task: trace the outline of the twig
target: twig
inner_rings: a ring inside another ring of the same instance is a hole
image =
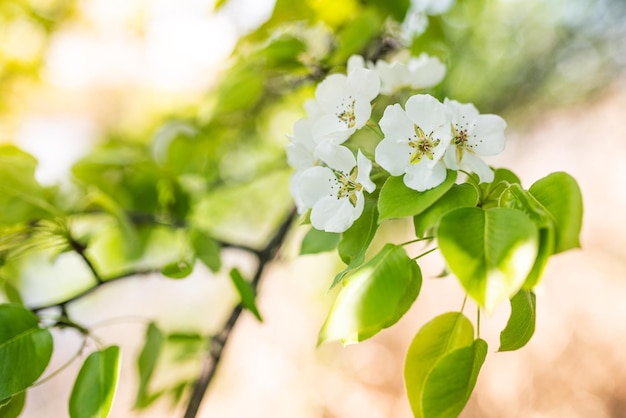
[[[241,315],[243,308],[239,303],[233,310],[229,318],[220,331],[210,339],[209,349],[204,358],[201,373],[195,384],[185,412],[184,418],[195,418],[199,409],[200,405],[215,374],[223,353],[223,351],[235,325]],[[264,249],[257,252],[258,260],[259,263],[251,284],[254,289],[257,289],[266,267],[274,258],[276,254],[282,245],[296,215],[293,209]]]

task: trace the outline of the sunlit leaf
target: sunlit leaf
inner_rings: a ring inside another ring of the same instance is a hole
[[[381,189],[378,206],[380,217],[379,221],[390,218],[398,218],[417,215],[423,212],[443,196],[452,186],[456,180],[457,174],[454,170],[448,170],[446,178],[443,183],[432,189],[422,192],[411,189],[406,186],[401,176],[389,177]]]
[[[337,246],[341,238],[341,234],[327,232],[311,228],[304,237],[301,245],[300,254],[302,255],[319,253],[334,250]]]
[[[30,155],[11,145],[0,145],[0,208],[0,225],[9,225],[28,221],[42,217],[49,217],[60,214],[60,210],[47,201],[44,189],[35,181],[35,170],[38,162]]]
[[[169,278],[177,279],[184,278],[191,274],[193,270],[193,263],[187,260],[180,260],[173,262],[169,263],[162,267],[161,274]]]
[[[365,256],[378,228],[378,213],[375,200],[366,198],[365,203],[364,210],[360,218],[346,231],[341,235],[341,239],[338,246],[338,252],[341,258],[347,266],[344,270],[337,274],[331,286],[332,287],[341,282],[345,274],[362,264],[365,260]]]
[[[381,33],[384,27],[382,17],[373,9],[365,9],[349,23],[345,25],[338,34],[338,47],[332,58],[333,65],[345,65],[349,57],[355,54],[361,54],[371,40]]]
[[[436,226],[440,218],[446,213],[454,209],[461,207],[473,207],[477,205],[478,201],[478,194],[476,189],[472,184],[467,184],[454,185],[443,196],[427,209],[414,217],[414,224],[416,235],[421,238],[432,228]]]
[[[463,410],[472,392],[477,380],[479,372],[487,353],[487,344],[483,339],[478,339],[470,346],[459,348],[447,354],[437,362],[427,378],[423,395],[423,418],[456,418]]]
[[[0,418],[17,418],[23,410],[25,403],[26,393],[27,392],[23,391],[5,400],[0,400]]]
[[[513,296],[521,287],[535,263],[538,247],[538,232],[536,226],[527,215],[518,210],[506,208],[495,208],[484,211],[480,208],[460,208],[449,212],[441,218],[436,234],[441,252],[451,271],[455,274],[466,291],[481,306],[491,313],[498,303]]]
[[[503,192],[500,197],[500,206],[517,209],[522,211],[528,215],[531,220],[537,225],[539,233],[539,244],[537,258],[523,285],[524,289],[532,289],[539,281],[549,257],[554,253],[555,245],[555,225],[551,216],[535,198],[518,184],[513,184]]]
[[[190,241],[196,257],[202,261],[211,271],[218,272],[221,268],[221,260],[220,245],[206,233],[198,229],[195,229],[191,231]]]
[[[233,283],[240,297],[241,303],[243,307],[251,312],[258,320],[262,322],[262,318],[258,309],[256,305],[256,292],[249,282],[245,280],[241,274],[238,269],[235,268],[230,271],[230,276]]]
[[[48,364],[53,350],[53,340],[49,331],[39,327],[37,316],[22,306],[14,304],[1,304],[0,309],[0,356],[0,400],[17,394],[32,385],[43,372]]]
[[[490,183],[481,183],[480,186],[483,198],[482,207],[486,209],[493,207],[498,207],[498,204],[500,196],[511,184],[521,184],[520,179],[510,170],[503,168],[494,169],[494,180]]]
[[[536,301],[535,294],[527,290],[520,290],[511,300],[511,313],[505,329],[500,333],[500,346],[499,351],[511,351],[516,350],[524,346],[530,339],[534,333],[535,328],[536,308]]]
[[[433,319],[423,326],[415,336],[409,348],[406,358],[404,369],[405,382],[408,398],[415,418],[423,418],[423,399],[426,380],[438,361],[448,353],[458,348],[472,345],[474,329],[471,323],[463,314],[456,312],[449,312]]]
[[[144,345],[140,354],[137,360],[137,364],[139,377],[139,383],[135,403],[135,408],[143,408],[149,405],[153,397],[149,396],[149,384],[161,352],[164,339],[163,333],[152,321],[148,326],[146,332]]]
[[[91,353],[83,363],[73,387],[69,402],[69,412],[71,418],[106,418],[110,410],[118,381],[119,373],[119,365],[120,351],[118,346],[110,346],[104,350]]]
[[[421,272],[415,261],[408,257],[403,247],[387,244],[374,258],[345,276],[342,287],[320,332],[318,340],[319,344],[329,341],[340,340],[345,345],[361,341],[396,323],[409,308],[417,297],[421,286]]]
[[[554,220],[556,236],[555,239],[555,254],[570,249],[580,247],[579,236],[582,224],[583,208],[582,194],[578,185],[575,179],[566,173],[562,172],[555,172],[537,181],[530,187],[529,192],[548,212]]]

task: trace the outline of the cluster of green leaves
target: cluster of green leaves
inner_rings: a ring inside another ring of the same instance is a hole
[[[469,175],[460,183],[455,172],[449,171],[446,180],[436,188],[423,192],[407,188],[400,177],[388,177],[378,195],[371,195],[363,216],[342,234],[331,234],[311,229],[303,240],[301,253],[309,254],[336,249],[347,266],[334,280],[341,288],[319,334],[319,343],[338,339],[344,344],[360,342],[395,324],[415,302],[420,292],[422,278],[417,259],[437,249],[467,295],[476,302],[480,310],[490,313],[503,301],[510,300],[511,310],[509,321],[501,334],[499,352],[520,349],[529,341],[534,332],[536,309],[534,289],[550,256],[578,247],[583,211],[581,193],[576,181],[566,173],[557,172],[537,181],[527,190],[522,187],[516,175],[507,169],[496,169],[493,183],[478,183],[474,175]],[[410,403],[416,417],[455,417],[460,413],[470,396],[487,353],[487,344],[460,310],[436,317],[420,329],[408,350],[405,367],[405,382]],[[402,245],[388,243],[367,261],[365,255],[381,224],[386,220],[412,216],[417,241],[424,241],[436,246],[413,258],[409,257]]]
[[[80,294],[78,288],[35,305],[22,290],[26,267],[43,262],[42,285],[56,282],[55,262],[68,255],[85,263],[83,274],[97,286],[139,273],[157,272],[174,279],[186,278],[201,262],[213,272],[222,273],[221,250],[229,245],[258,254],[291,207],[282,142],[275,139],[287,132],[303,97],[311,94],[311,85],[355,54],[378,58],[397,45],[389,28],[404,18],[410,0],[290,1],[278,0],[271,18],[264,25],[241,40],[230,69],[198,108],[156,123],[153,132],[136,133],[136,138],[109,138],[73,167],[74,188],[43,187],[35,179],[36,159],[14,147],[0,145],[0,287],[6,303],[0,305],[0,417],[18,417],[28,390],[44,373],[53,351],[52,334],[55,328],[71,327],[90,338],[91,334],[64,310]],[[329,234],[311,230],[303,244],[303,254],[337,249],[346,266],[333,280],[343,288],[320,334],[320,342],[336,339],[349,343],[361,341],[396,323],[418,297],[423,279],[419,266],[400,245],[389,244],[371,258],[366,254],[381,222],[393,218],[412,216],[417,238],[434,236],[450,269],[470,296],[487,311],[510,297],[512,316],[501,336],[500,351],[518,349],[530,339],[534,330],[535,302],[533,291],[549,256],[577,246],[581,212],[580,194],[574,180],[563,173],[552,174],[525,190],[513,173],[499,169],[492,185],[459,184],[453,172],[439,188],[421,194],[405,188],[398,177],[379,181],[378,193],[368,198],[362,217],[344,234]],[[408,352],[406,378],[409,397],[416,415],[442,411],[454,416],[467,401],[487,349],[462,314],[445,314],[423,328]],[[453,9],[454,19],[433,18],[425,36],[413,44],[414,53],[425,50],[455,64],[456,72],[474,75],[463,62],[474,61],[486,27],[490,35],[495,30],[471,10],[482,10],[485,2],[477,0]],[[147,327],[145,344],[136,362],[140,381],[135,407],[145,408],[161,395],[171,394],[176,401],[183,396],[194,376],[161,388],[154,388],[154,374],[168,349],[175,352],[173,363],[210,350],[210,336],[184,333],[165,334],[155,323]],[[113,345],[99,348],[86,357],[69,400],[70,417],[107,416],[118,380],[120,350]],[[24,0],[0,4],[2,27],[25,19],[49,33],[72,13],[73,2],[62,0],[34,3]],[[228,273],[244,307],[259,319],[254,286],[235,268]],[[474,102],[495,103],[510,92],[495,88],[465,92]],[[0,69],[3,86],[25,71],[23,63],[13,62]],[[39,314],[41,308],[56,305],[63,313],[43,322]],[[463,98],[455,85],[468,89],[463,77],[453,77],[454,84],[441,90]],[[490,74],[507,74],[499,86],[516,84],[515,68],[505,73],[499,67]],[[38,60],[28,67],[29,76],[35,77]],[[489,97],[478,97],[478,91],[489,91]],[[483,70],[488,54],[477,65]],[[527,63],[520,54],[519,67]]]

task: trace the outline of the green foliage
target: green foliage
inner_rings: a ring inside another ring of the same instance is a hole
[[[201,230],[195,229],[191,231],[190,237],[191,245],[196,257],[202,261],[210,270],[216,273],[221,269],[221,265],[220,247],[216,240]]]
[[[349,229],[342,233],[338,248],[338,252],[342,260],[347,264],[346,268],[336,275],[331,287],[333,287],[340,282],[346,274],[361,265],[365,260],[366,253],[375,235],[378,228],[378,212],[375,201],[366,198],[364,210],[361,216]]]
[[[459,208],[448,213],[441,218],[436,234],[441,252],[448,265],[468,294],[490,313],[498,303],[516,293],[522,286],[536,259],[538,236],[537,227],[526,215],[517,210],[505,208],[496,208],[485,210],[478,208]]]
[[[378,254],[369,261],[346,275],[342,283],[342,287],[320,332],[317,344],[333,340],[340,340],[345,345],[358,342],[368,338],[397,322],[409,308],[418,295],[421,285],[421,271],[415,262],[408,257],[403,248],[388,243]]]
[[[53,348],[52,336],[48,330],[39,327],[38,318],[31,312],[22,306],[13,304],[0,304],[0,349],[0,400],[4,400],[23,391],[33,384],[41,375],[50,361]]]
[[[474,331],[471,322],[461,313],[451,312],[436,317],[422,327],[413,340],[408,350],[405,363],[404,372],[405,383],[408,397],[415,418],[427,417],[424,413],[425,392],[428,384],[436,384],[440,382],[429,380],[429,376],[439,361],[458,348],[466,347],[472,344]]]
[[[235,268],[230,271],[230,277],[240,297],[241,305],[252,313],[256,317],[258,321],[262,322],[262,318],[256,304],[256,292],[249,282],[246,281],[238,269]]]
[[[458,417],[469,399],[477,380],[478,374],[487,354],[487,343],[481,339],[477,339],[470,346],[459,348],[442,357],[435,365],[428,376],[423,395],[423,412],[425,418],[435,417],[448,418]]]
[[[385,183],[380,193],[378,208],[380,213],[380,221],[391,218],[396,218],[417,215],[423,212],[437,201],[452,187],[456,180],[457,176],[456,171],[448,170],[445,181],[435,188],[422,192],[418,192],[407,187],[404,183],[402,177],[389,177]]]
[[[549,175],[539,180],[530,187],[529,192],[545,209],[553,219],[556,233],[554,254],[570,249],[580,247],[579,236],[582,224],[583,205],[582,200],[582,195],[576,181],[568,173],[558,172]]]
[[[5,400],[0,400],[0,418],[14,418],[18,417],[22,410],[25,404],[26,392],[24,391]]]
[[[137,365],[139,377],[139,383],[135,403],[135,408],[144,408],[150,404],[154,397],[149,395],[149,383],[153,375],[159,357],[161,353],[164,342],[164,336],[161,330],[157,326],[152,322],[147,326],[144,345],[137,360]]]
[[[108,348],[91,353],[86,359],[81,368],[74,385],[69,402],[69,413],[71,418],[104,418],[108,416],[112,403],[119,376],[119,365],[120,351],[118,346],[109,346]]]
[[[530,339],[534,333],[535,328],[536,308],[536,298],[533,292],[526,290],[521,290],[510,300],[511,308],[511,313],[505,329],[501,332],[500,339],[500,346],[499,351],[511,351],[516,350],[524,346]]]
[[[193,263],[187,260],[181,260],[169,263],[162,267],[161,272],[164,276],[175,279],[179,279],[184,278],[191,274],[193,270]]]
[[[300,252],[301,255],[314,254],[334,250],[337,246],[341,238],[341,235],[337,233],[331,233],[311,228],[304,237],[302,241]]]
[[[448,212],[454,209],[464,207],[475,207],[478,203],[478,194],[476,189],[473,185],[465,183],[459,185],[455,184],[437,201],[418,215],[414,216],[414,224],[416,236],[423,237],[437,226],[440,218]]]
[[[37,161],[30,155],[13,146],[3,145],[0,148],[0,206],[2,210],[0,214],[0,227],[32,221],[41,218],[47,218],[60,213],[59,209],[49,202],[46,190],[37,183],[34,176]]]

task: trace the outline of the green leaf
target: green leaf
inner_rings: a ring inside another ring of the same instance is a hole
[[[230,276],[235,287],[240,297],[242,306],[249,311],[262,323],[262,318],[258,309],[256,305],[256,292],[249,282],[245,280],[237,268],[233,268],[230,272]]]
[[[362,266],[346,275],[343,285],[319,334],[318,344],[328,341],[339,340],[345,345],[361,341],[396,323],[409,308],[418,295],[421,285],[421,272],[416,262],[407,256],[403,248],[392,244],[387,244],[376,256]]]
[[[530,187],[529,192],[547,211],[554,220],[556,236],[555,239],[555,254],[570,249],[580,247],[579,236],[582,225],[583,206],[582,195],[579,187],[575,179],[566,173],[562,172],[555,172],[537,181]]]
[[[416,236],[421,237],[425,236],[427,232],[438,224],[440,218],[446,213],[454,209],[461,207],[475,207],[478,202],[478,193],[476,189],[473,185],[465,183],[458,185],[454,184],[451,189],[446,192],[443,196],[427,209],[414,217],[414,224]]]
[[[404,19],[408,8],[410,4],[410,0],[373,0],[369,1],[382,12],[389,15],[398,22],[402,22]]]
[[[376,10],[367,8],[360,13],[350,22],[344,26],[337,36],[337,48],[332,58],[332,65],[345,65],[349,57],[355,54],[361,54],[371,40],[383,31],[384,25],[382,18]]]
[[[162,267],[161,274],[165,276],[170,278],[177,279],[184,278],[191,274],[193,270],[193,265],[191,261],[185,260],[180,260],[173,262],[169,263]]]
[[[39,328],[37,316],[22,306],[14,304],[1,304],[0,312],[0,400],[10,397],[21,392],[33,384],[42,374],[49,362],[53,348],[53,340],[50,332],[46,329]]]
[[[105,418],[108,416],[118,381],[119,373],[119,360],[120,354],[119,347],[115,346],[110,346],[104,350],[91,353],[83,363],[73,387],[69,402],[70,418]]]
[[[6,280],[4,282],[3,288],[4,286],[4,292],[9,302],[15,304],[22,305],[24,304],[20,294],[18,290],[10,281]]]
[[[35,171],[37,164],[35,158],[14,146],[10,145],[0,145],[0,208],[0,225],[10,225],[24,222],[43,217],[50,217],[61,212],[48,202],[43,188],[35,179]]]
[[[534,265],[538,249],[538,233],[536,225],[522,211],[506,208],[494,208],[485,211],[479,208],[460,208],[449,212],[441,218],[436,234],[441,252],[449,268],[457,277],[468,294],[490,314],[498,303],[513,296],[520,288]]]
[[[301,255],[314,254],[334,250],[337,246],[341,238],[341,234],[322,231],[312,228],[311,228],[304,237],[301,246],[300,253]]]
[[[493,207],[498,207],[499,198],[502,193],[506,189],[512,184],[520,184],[521,182],[519,178],[514,173],[507,169],[502,168],[494,169],[494,180],[490,183],[481,183],[479,186],[482,192],[481,195],[483,197],[482,208],[487,209]]]
[[[348,230],[342,234],[338,247],[338,252],[341,258],[347,266],[344,270],[337,274],[331,286],[331,288],[340,283],[345,274],[364,263],[367,250],[372,242],[378,228],[378,213],[375,200],[366,198],[363,213]]]
[[[197,258],[201,260],[212,272],[217,273],[221,268],[221,256],[219,244],[211,237],[199,229],[192,229],[190,237],[191,245]]]
[[[535,198],[518,184],[513,184],[502,193],[500,197],[500,206],[521,210],[528,215],[533,222],[537,225],[539,233],[539,244],[537,257],[532,269],[528,275],[523,285],[524,289],[532,289],[539,281],[549,257],[554,253],[555,239],[555,227],[554,222],[551,216]]]
[[[511,314],[506,326],[500,335],[500,346],[499,351],[511,351],[516,350],[524,346],[530,339],[534,333],[535,328],[536,308],[536,298],[533,292],[526,290],[520,290],[511,300]]]
[[[0,401],[0,418],[17,418],[23,410],[25,403],[26,393],[27,392],[23,391],[6,400],[7,402]]]
[[[163,334],[159,328],[152,321],[148,326],[146,332],[144,345],[140,354],[137,360],[137,364],[139,377],[139,383],[135,403],[135,408],[143,408],[148,406],[153,399],[148,395],[149,391],[148,387],[156,365],[160,355],[164,340]]]
[[[427,378],[423,395],[423,418],[456,418],[462,411],[469,399],[478,378],[478,374],[487,354],[487,343],[481,339],[477,339],[471,346],[460,348],[449,353],[439,360]]]
[[[423,326],[414,338],[408,350],[404,370],[405,383],[408,397],[414,416],[420,418],[424,416],[422,411],[423,405],[423,398],[426,381],[430,373],[439,360],[448,353],[458,348],[472,345],[474,331],[471,322],[460,312],[449,312],[433,319]]]
[[[448,170],[446,178],[443,183],[432,189],[423,192],[419,192],[409,188],[404,184],[403,177],[399,176],[390,176],[381,189],[378,206],[380,217],[379,222],[385,219],[418,215],[427,209],[443,196],[452,186],[455,182],[457,177],[457,172],[452,170]]]

